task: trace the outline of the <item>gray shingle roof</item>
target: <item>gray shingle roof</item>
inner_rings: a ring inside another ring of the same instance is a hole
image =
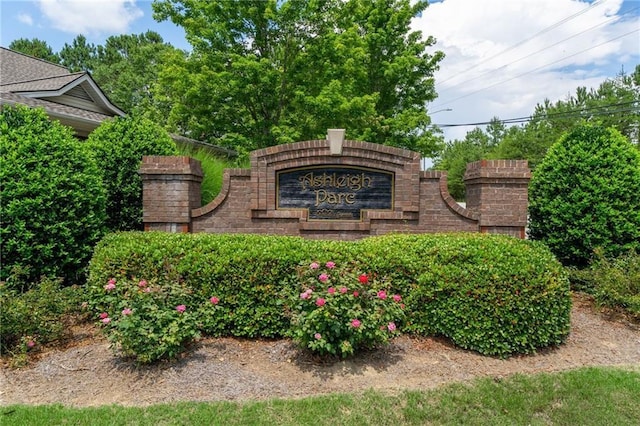
[[[1,47],[0,48],[0,84],[10,84],[43,79],[71,74],[65,67],[58,65],[52,63]]]

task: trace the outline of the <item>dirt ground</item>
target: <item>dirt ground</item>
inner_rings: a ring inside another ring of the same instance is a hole
[[[464,382],[483,376],[500,378],[517,373],[553,372],[588,366],[621,366],[640,370],[640,327],[619,318],[609,318],[593,308],[591,303],[585,296],[575,296],[571,322],[572,330],[566,343],[558,347],[544,349],[534,355],[514,357],[502,360],[455,348],[444,339],[400,337],[384,348],[366,353],[349,360],[323,362],[299,350],[289,340],[247,340],[228,338],[204,340],[195,345],[183,359],[148,367],[138,367],[115,356],[106,341],[90,327],[80,328],[75,335],[74,344],[64,349],[53,349],[43,354],[29,367],[14,369],[3,366],[0,372],[0,405],[61,403],[70,406],[95,406],[109,404],[136,406],[183,401],[240,401],[273,398],[295,398],[334,392],[358,393],[370,389],[393,393],[405,389],[428,389],[452,382]]]

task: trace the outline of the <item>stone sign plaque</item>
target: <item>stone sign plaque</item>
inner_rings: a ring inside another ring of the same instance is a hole
[[[393,210],[394,173],[361,167],[341,166],[316,166],[310,167],[282,170],[277,173],[277,209],[308,209],[308,220],[362,220],[362,211],[374,209],[379,210]]]

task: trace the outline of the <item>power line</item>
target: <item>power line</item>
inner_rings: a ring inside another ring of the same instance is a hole
[[[571,111],[547,114],[540,116],[529,116],[498,120],[501,124],[516,124],[529,122],[535,119],[572,118],[582,118],[586,114],[593,116],[598,116],[607,115],[625,112],[640,112],[640,105],[636,106],[631,106],[635,104],[640,104],[639,100],[592,107],[587,107]],[[447,124],[436,124],[432,125],[442,128],[478,126],[491,124],[494,121],[485,121],[483,122]],[[606,109],[614,107],[617,109]]]
[[[617,15],[609,19],[575,34],[571,35],[571,36],[544,47],[538,50],[513,61],[494,69],[489,70],[477,76],[443,89],[444,92],[478,79],[487,75],[506,68],[514,64],[560,44],[608,23],[634,11],[640,9],[640,6],[627,11],[621,15]],[[451,77],[439,83],[441,84],[455,77]],[[481,64],[486,62],[484,60]],[[508,49],[503,52],[509,51]]]
[[[513,80],[534,72],[545,68],[549,66],[565,60],[601,46],[627,36],[634,33],[640,32],[640,29],[636,29],[613,38],[601,43],[582,50],[574,54],[564,57],[560,59],[543,65],[526,72],[493,84],[469,93],[453,99],[449,101],[435,105],[434,109],[468,97],[483,91]]]
[[[558,27],[595,7],[600,5],[605,0],[598,0],[582,10],[559,21],[527,38],[526,38],[482,61],[474,66],[474,68],[487,62],[503,54],[508,52],[525,43],[549,31]],[[460,75],[460,74],[450,77],[440,82],[441,84],[454,78]],[[476,77],[459,84],[476,79]],[[468,72],[468,70],[462,73]],[[511,65],[508,64],[504,66]],[[498,68],[499,69],[505,66]]]

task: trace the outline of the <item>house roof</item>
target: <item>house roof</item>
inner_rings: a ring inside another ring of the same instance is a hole
[[[0,47],[0,104],[22,104],[34,107],[43,107],[49,116],[75,129],[77,135],[85,137],[103,121],[111,117],[124,116],[125,112],[112,104],[93,79],[88,72],[71,73],[64,67],[8,49]]]

